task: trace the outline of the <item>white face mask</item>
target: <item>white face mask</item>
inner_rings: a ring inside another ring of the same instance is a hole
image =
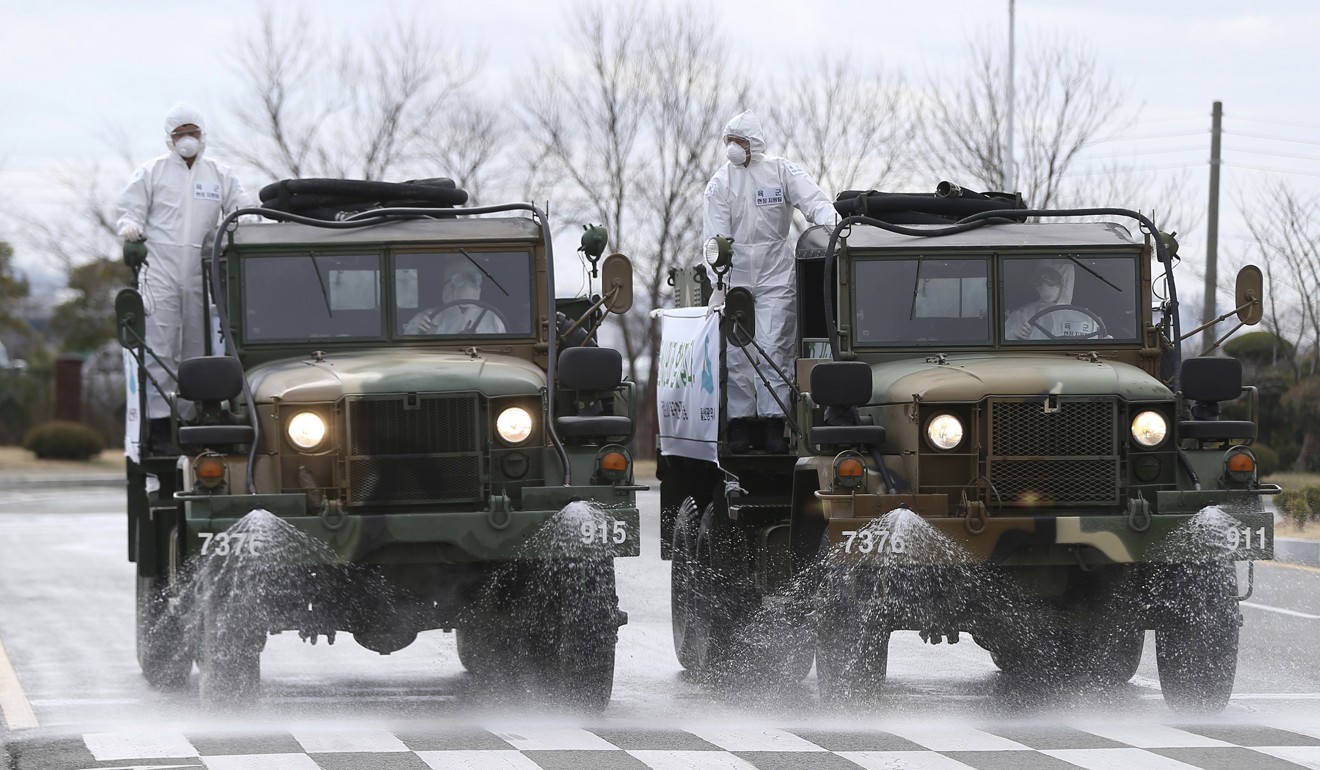
[[[481,278],[479,274],[467,271],[461,271],[452,275],[442,290],[442,301],[447,304],[469,300],[478,300],[481,295]]]
[[[741,166],[747,162],[748,158],[747,151],[740,145],[734,142],[729,142],[726,147],[726,156],[729,162],[737,166]]]
[[[184,136],[174,142],[175,151],[183,158],[193,158],[199,153],[203,146],[201,141],[195,137],[189,136]]]

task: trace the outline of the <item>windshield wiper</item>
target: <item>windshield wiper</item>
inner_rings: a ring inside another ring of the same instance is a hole
[[[1063,255],[1069,260],[1081,268],[1120,293],[1124,292],[1120,287],[1106,279],[1094,270],[1080,261],[1073,255]]]
[[[509,296],[509,292],[465,250],[460,248],[459,252],[470,262],[506,296]]]
[[[919,292],[920,282],[920,275],[924,259],[924,255],[918,255],[916,275],[914,281],[914,286],[910,305],[909,322],[915,319],[915,306]]]
[[[328,317],[333,318],[333,312],[328,294],[328,289],[315,254],[312,253],[308,255],[313,263],[328,314]]]

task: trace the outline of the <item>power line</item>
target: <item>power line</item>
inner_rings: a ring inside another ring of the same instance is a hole
[[[1255,134],[1236,132],[1225,132],[1231,135],[1264,140],[1297,143],[1320,146],[1320,141],[1309,140],[1270,136]]]
[[[1233,168],[1269,173],[1297,175],[1316,177],[1320,177],[1320,172],[1309,172],[1293,170],[1261,167],[1244,164],[1233,163],[1225,161],[1223,165]]]
[[[1295,123],[1279,121],[1271,121],[1249,118],[1235,117],[1228,120],[1240,120],[1246,122],[1269,125],[1284,126],[1307,129],[1315,131],[1320,131],[1320,126],[1308,124]]]
[[[1172,138],[1200,137],[1206,135],[1207,131],[1189,131],[1185,132],[1179,132],[1159,134],[1153,134],[1141,136],[1117,136],[1110,138],[1094,140],[1088,144],[1098,144],[1129,141],[1141,141]]]

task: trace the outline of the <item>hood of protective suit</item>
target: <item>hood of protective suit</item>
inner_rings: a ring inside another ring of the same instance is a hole
[[[478,267],[467,260],[452,260],[446,267],[444,275],[444,285],[442,289],[442,301],[447,304],[464,300],[475,300],[480,298],[484,277]]]
[[[205,126],[200,112],[195,108],[183,102],[178,102],[170,110],[165,120],[165,145],[169,151],[187,159],[189,157],[180,153],[172,136],[172,132],[180,126],[188,124],[196,125],[202,132],[202,138],[198,143],[196,151],[190,158],[194,161],[202,156],[206,147],[206,137]]]
[[[732,136],[748,140],[750,147],[751,163],[762,161],[765,154],[766,146],[760,121],[752,111],[746,110],[733,117],[726,125],[720,138],[722,145],[725,137]]]
[[[1047,277],[1057,282],[1059,291],[1057,299],[1053,300],[1052,304],[1064,305],[1071,304],[1074,290],[1075,266],[1071,261],[1063,260],[1057,260],[1041,265],[1033,278],[1038,281],[1042,276]]]
[[[181,125],[192,124],[205,131],[205,125],[200,111],[190,105],[179,101],[170,110],[165,119],[164,125],[166,134],[170,134]]]

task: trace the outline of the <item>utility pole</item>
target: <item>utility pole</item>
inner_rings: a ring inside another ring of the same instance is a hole
[[[1221,159],[1222,102],[1213,102],[1208,213],[1207,218],[1207,247],[1205,277],[1205,293],[1201,323],[1205,323],[1217,317],[1216,305],[1217,283],[1217,252],[1219,205],[1219,190]],[[1200,351],[1208,349],[1217,340],[1216,328],[1213,324],[1202,333]]]
[[[1006,99],[1007,123],[1006,136],[1005,163],[1006,175],[1004,192],[1016,192],[1014,150],[1014,101],[1015,25],[1015,0],[1008,0],[1009,6],[1009,36]]]

